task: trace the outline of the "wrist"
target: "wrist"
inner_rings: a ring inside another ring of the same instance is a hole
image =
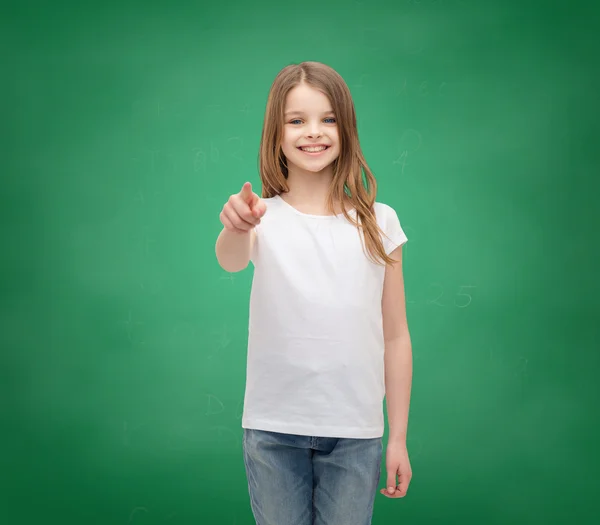
[[[406,436],[402,435],[397,436],[391,435],[388,438],[388,445],[397,446],[406,446]]]

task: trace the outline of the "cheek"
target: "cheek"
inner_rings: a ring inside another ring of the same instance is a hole
[[[282,143],[282,148],[284,151],[291,152],[295,151],[296,146],[295,145],[299,138],[298,133],[294,133],[289,131],[285,131]]]

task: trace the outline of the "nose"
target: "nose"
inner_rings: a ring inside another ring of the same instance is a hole
[[[312,138],[321,137],[322,135],[321,127],[319,122],[313,122],[308,126],[307,133],[307,138]]]

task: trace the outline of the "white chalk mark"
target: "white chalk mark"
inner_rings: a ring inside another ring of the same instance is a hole
[[[128,339],[130,343],[134,343],[133,342],[134,325],[143,325],[144,323],[140,321],[134,321],[133,319],[131,310],[129,310],[128,313],[128,317],[126,321],[123,321],[124,326],[125,324],[127,335],[128,335]]]
[[[216,426],[210,427],[210,431],[215,431],[218,435],[220,440],[222,441],[222,438],[226,435],[232,437],[235,443],[239,445],[239,438],[237,434],[232,431],[229,427],[218,425],[220,426]]]
[[[219,349],[223,349],[229,345],[231,341],[231,339],[228,334],[228,328],[226,324],[223,324],[217,333],[217,341],[219,348]]]
[[[143,507],[135,507],[131,512],[129,518],[129,523],[131,523],[134,519],[135,515],[139,513],[139,512],[143,512],[147,513],[149,512],[147,508]]]
[[[228,144],[234,141],[239,141],[239,145],[238,146],[234,148],[232,145],[228,145],[228,150],[232,150],[230,154],[232,157],[238,160],[242,161],[245,159],[242,159],[239,155],[243,147],[243,139],[240,139],[242,138],[235,136],[237,137],[232,137],[227,139]]]
[[[397,164],[401,165],[401,174],[404,175],[404,171],[407,164],[408,150],[404,150],[399,157],[395,160],[393,162],[394,165]]]
[[[207,416],[219,414],[224,412],[224,405],[222,401],[213,394],[207,394],[208,400],[207,405],[207,409],[204,415]]]
[[[195,173],[201,171],[206,172],[207,154],[201,149],[197,148],[193,150],[195,154],[193,164],[193,170]]]
[[[417,130],[413,129],[406,129],[402,134],[400,138],[400,148],[405,151],[415,152],[421,148],[422,142],[422,135]]]
[[[210,157],[211,161],[215,163],[219,163],[220,153],[212,141],[210,141]]]
[[[407,81],[405,78],[404,81],[398,93],[397,92],[397,96],[401,96],[406,93],[407,94],[408,94],[407,89]]]
[[[233,285],[235,277],[233,273],[226,272],[222,277],[221,275],[220,280],[227,280],[231,282]]]
[[[434,304],[438,306],[444,306],[443,304],[439,302],[439,299],[443,296],[444,292],[443,286],[441,284],[437,283],[430,283],[430,288],[433,287],[437,287],[441,288],[441,293],[433,299],[431,300],[426,300],[427,304]]]
[[[236,415],[234,416],[238,419],[241,419],[243,416],[244,400],[242,397],[242,399],[238,404],[236,411]]]
[[[477,287],[474,285],[461,285],[459,291],[457,294],[458,297],[464,297],[468,298],[468,302],[461,304],[459,304],[455,298],[454,302],[456,306],[460,308],[464,308],[470,305],[472,301],[472,296],[469,294],[464,292],[463,290],[467,289],[471,289]]]

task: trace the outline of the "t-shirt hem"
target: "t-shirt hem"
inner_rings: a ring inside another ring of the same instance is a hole
[[[354,428],[350,428],[346,427],[342,428],[330,426],[315,426],[285,423],[246,418],[242,420],[242,428],[297,435],[334,438],[368,439],[379,438],[383,437],[384,429],[380,427]]]
[[[397,247],[401,246],[406,243],[408,239],[405,235],[398,235],[394,236],[390,236],[388,243],[387,241],[386,251],[387,255],[391,254]]]

